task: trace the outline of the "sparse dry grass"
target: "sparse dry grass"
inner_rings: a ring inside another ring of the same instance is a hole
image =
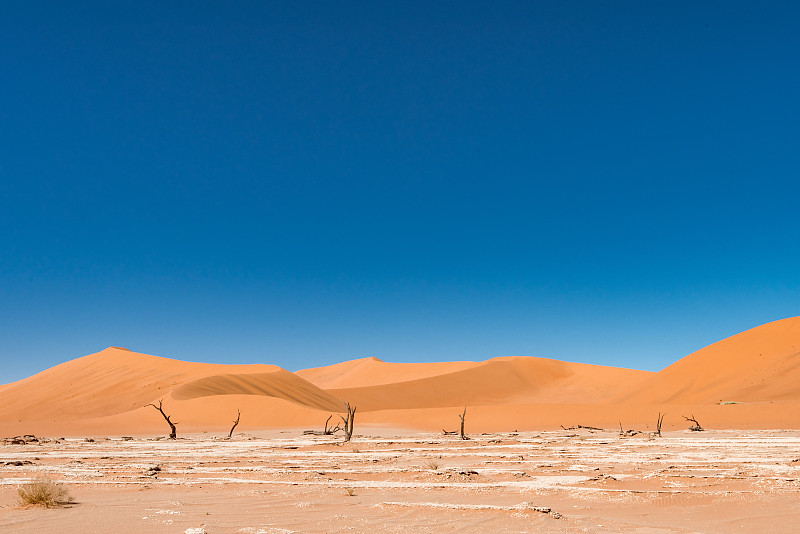
[[[64,485],[55,482],[44,476],[39,476],[34,480],[25,484],[18,489],[19,499],[20,506],[39,506],[49,508],[65,506],[73,502],[73,499]]]

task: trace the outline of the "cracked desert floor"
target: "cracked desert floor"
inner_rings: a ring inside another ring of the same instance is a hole
[[[305,436],[300,429],[236,434],[230,440],[207,434],[189,435],[174,441],[152,436],[62,439],[0,446],[0,532],[31,533],[51,532],[180,533],[404,532],[629,532],[636,533],[735,532],[797,532],[800,521],[800,430],[751,430],[669,431],[659,438],[647,433],[622,437],[618,431],[585,429],[472,435],[466,442],[454,436],[362,427],[348,444],[340,436]],[[16,502],[18,486],[42,474],[67,485],[76,502],[62,509],[20,508]]]

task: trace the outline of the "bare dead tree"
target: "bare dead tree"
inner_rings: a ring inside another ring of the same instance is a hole
[[[662,416],[661,412],[659,412],[657,421],[656,434],[656,435],[660,437],[661,436],[661,432],[663,420],[666,414],[665,412]]]
[[[354,425],[354,417],[357,409],[355,406],[351,407],[350,403],[346,403],[347,410],[348,414],[346,418],[342,416],[340,416],[344,424],[344,429],[345,437],[344,441],[346,442],[350,441],[352,436]]]
[[[303,431],[303,435],[332,435],[339,431],[343,430],[342,427],[337,424],[335,427],[329,427],[329,423],[333,415],[330,415],[325,422],[323,431],[315,430],[307,430]]]
[[[465,435],[465,431],[464,430],[465,424],[466,406],[465,406],[462,414],[459,415],[460,421],[460,438],[463,440],[468,440],[469,438]]]
[[[169,425],[171,430],[169,437],[171,439],[176,439],[176,424],[178,423],[173,423],[168,415],[164,412],[162,407],[163,399],[158,401],[158,405],[151,403],[145,406],[152,406],[159,411]]]
[[[228,437],[230,439],[234,430],[238,425],[240,421],[240,414],[241,416],[240,410],[237,409],[237,417],[235,421],[233,421],[233,425],[230,430]]]
[[[333,416],[329,416],[325,423],[323,433],[325,435],[331,435],[336,434],[334,433],[343,429],[337,424],[335,427],[329,428],[328,424],[330,420]]]
[[[683,416],[686,421],[692,422],[695,424],[689,428],[689,430],[694,431],[702,431],[704,430],[699,423],[694,417],[693,415],[690,417]]]

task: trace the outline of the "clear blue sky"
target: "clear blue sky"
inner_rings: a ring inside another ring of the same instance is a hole
[[[277,364],[292,370],[374,355],[389,361],[481,360],[502,355],[526,355],[657,370],[718,339],[769,321],[800,314],[800,35],[796,2],[399,2],[388,8],[385,2],[139,2],[5,2],[0,24],[0,380],[7,383],[110,345],[183,360]]]

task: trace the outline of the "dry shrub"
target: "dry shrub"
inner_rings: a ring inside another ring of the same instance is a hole
[[[40,506],[50,508],[55,507],[64,506],[73,502],[72,497],[65,486],[57,483],[44,476],[39,476],[34,480],[23,485],[18,490],[20,504],[24,506]]]

